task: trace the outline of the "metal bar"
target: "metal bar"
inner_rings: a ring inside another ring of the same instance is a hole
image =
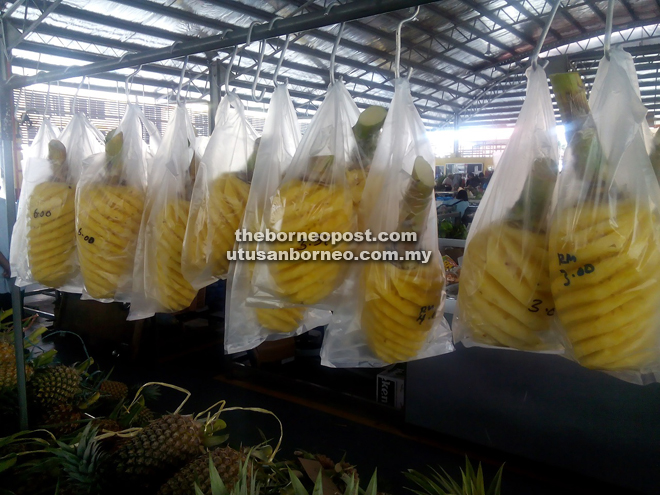
[[[492,11],[486,8],[482,5],[472,0],[458,0],[462,3],[468,6],[498,25],[521,40],[533,46],[535,45],[533,38],[532,38],[516,28],[513,27],[501,19]]]
[[[537,42],[537,44],[530,58],[533,68],[536,69],[537,60],[540,53],[542,49],[547,35],[551,28],[551,25],[555,17],[557,11],[561,3],[561,0],[555,0],[555,4],[553,6],[548,18],[547,19],[543,30]]]
[[[40,25],[43,20],[47,18],[60,4],[63,0],[56,0],[52,1],[39,17],[26,28],[25,28],[21,34],[8,48],[10,50],[15,47],[29,35],[34,29]]]
[[[110,61],[95,63],[80,67],[74,67],[52,73],[46,73],[28,77],[14,77],[8,83],[11,88],[23,87],[32,84],[95,74],[172,58],[178,58],[187,55],[226,48],[246,42],[248,29],[237,29],[224,39],[218,35],[199,40],[189,41],[162,48],[127,56],[121,60]],[[327,15],[323,12],[315,12],[281,20],[276,23],[271,31],[266,25],[255,26],[252,35],[252,40],[257,41],[290,33],[312,29],[323,26],[370,16],[415,5],[428,3],[433,0],[379,0],[374,2],[363,1],[337,6]],[[467,97],[465,93],[447,88],[448,92]],[[420,85],[430,86],[429,81],[419,80]],[[355,65],[355,61],[345,58],[350,65]],[[343,63],[339,56],[336,61]]]
[[[507,3],[512,6],[519,12],[526,16],[530,20],[534,22],[541,27],[545,28],[545,23],[541,19],[541,15],[536,15],[531,12],[527,9],[519,2],[516,0],[507,0]],[[558,31],[552,28],[550,28],[549,32],[555,40],[561,39],[562,37]]]
[[[213,132],[215,125],[215,118],[220,100],[221,96],[220,85],[220,71],[221,67],[219,61],[211,61],[209,69],[210,96],[209,107],[209,135]]]
[[[458,133],[460,129],[460,117],[458,113],[454,114],[454,156],[456,159],[459,155],[459,142]]]
[[[48,311],[40,310],[35,308],[25,307],[23,311],[27,314],[35,314],[41,317],[47,318],[53,320],[54,318],[54,313],[46,312]]]
[[[586,5],[604,22],[605,22],[606,18],[605,14],[600,10],[593,0],[584,0]]]
[[[562,7],[559,11],[562,16],[567,20],[582,33],[586,33],[587,29],[569,12],[567,7]]]
[[[0,129],[2,148],[2,152],[0,157],[5,189],[6,205],[5,217],[0,220],[7,222],[8,243],[10,246],[13,228],[16,218],[16,201],[14,157],[15,128],[13,102],[13,92],[6,88],[0,88]],[[11,294],[13,314],[13,325],[16,361],[19,414],[19,425],[21,430],[27,430],[28,424],[25,364],[23,342],[22,317],[22,308],[19,288],[15,284],[15,279],[11,280]],[[10,52],[6,47],[3,33],[0,49],[0,77],[4,82],[9,78],[11,71],[10,61],[8,59]]]
[[[639,18],[629,0],[621,0],[621,2],[628,13],[632,20],[638,20]]]
[[[17,0],[11,5],[9,7],[4,13],[2,16],[2,19],[6,19],[23,4],[27,0]]]

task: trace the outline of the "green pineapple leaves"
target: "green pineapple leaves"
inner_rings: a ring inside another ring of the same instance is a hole
[[[488,488],[486,489],[481,463],[479,463],[476,473],[468,458],[466,456],[466,466],[465,470],[461,469],[461,483],[452,478],[445,470],[441,468],[442,474],[431,467],[432,475],[428,476],[414,470],[409,470],[404,474],[407,478],[418,486],[421,490],[406,488],[418,495],[501,495],[501,482],[504,464],[501,466]]]

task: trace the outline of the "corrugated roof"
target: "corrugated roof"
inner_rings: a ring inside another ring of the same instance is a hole
[[[514,122],[524,97],[524,70],[554,2],[543,0],[448,0],[422,5],[417,19],[403,28],[402,65],[413,68],[411,87],[415,101],[429,129],[453,124],[456,113],[463,124],[497,123],[505,126]],[[54,71],[65,67],[115,59],[132,54],[225,33],[228,29],[247,28],[251,23],[321,11],[329,6],[321,0],[64,0],[17,45],[13,52],[12,64],[15,75],[31,75],[43,70]],[[388,102],[392,99],[396,25],[411,12],[403,10],[347,22],[336,56],[336,73],[342,76],[359,107]],[[567,56],[565,63],[572,68],[590,68],[600,58],[607,0],[563,0],[547,37],[541,55]],[[660,117],[660,103],[657,97],[660,44],[650,51],[647,45],[659,42],[660,1],[651,0],[619,0],[615,6],[613,43],[624,43],[634,54],[645,104]],[[280,75],[288,78],[294,102],[300,112],[311,114],[321,101],[329,80],[329,57],[339,27],[335,25],[293,34]],[[177,90],[182,59],[145,64],[133,80],[133,91],[165,97]],[[209,98],[208,63],[216,55],[226,65],[231,48],[218,53],[191,55],[186,70],[186,90],[191,98]],[[239,50],[234,67],[232,86],[250,107],[263,108],[251,102],[251,88],[259,52],[259,41]],[[27,0],[6,19],[15,37],[37,19],[53,1]],[[272,76],[285,40],[276,38],[267,40],[259,89],[266,88],[265,103],[273,89]],[[91,76],[91,85],[113,91],[134,70],[124,69]],[[586,71],[586,80],[589,85],[594,72]],[[4,11],[14,2],[4,2]],[[370,2],[356,0],[341,4]]]

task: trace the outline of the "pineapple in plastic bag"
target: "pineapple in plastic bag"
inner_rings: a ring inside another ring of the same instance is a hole
[[[453,328],[457,340],[484,345],[498,346],[524,350],[539,350],[562,349],[550,329],[554,307],[548,272],[548,224],[552,197],[558,173],[554,112],[546,75],[543,68],[528,69],[528,86],[526,99],[511,139],[471,226],[461,270],[458,303]]]
[[[582,366],[601,370],[643,373],[656,368],[660,362],[660,235],[660,193],[645,147],[642,126],[646,111],[630,80],[627,68],[632,62],[629,54],[615,48],[610,59],[601,61],[589,102],[592,111],[583,103],[577,127],[566,153],[566,164],[560,180],[560,192],[551,230],[550,253],[551,286],[559,320],[564,328],[574,356]],[[553,85],[558,93],[565,89],[553,79]]]
[[[124,150],[124,131],[115,130],[107,135],[105,153],[101,156],[103,180],[84,183],[84,177],[78,193],[77,222],[77,238],[81,272],[88,294],[97,299],[113,299],[118,289],[132,273],[134,252],[139,232],[144,203],[144,193],[140,183],[128,184],[124,170],[126,166],[142,166],[138,163],[127,164]],[[133,157],[135,161],[142,157]]]
[[[75,257],[75,185],[67,182],[68,174],[66,147],[59,140],[50,140],[48,147],[48,157],[53,173],[52,179],[36,185],[30,195],[28,203],[28,262],[35,281],[49,287],[61,287],[76,272]]]

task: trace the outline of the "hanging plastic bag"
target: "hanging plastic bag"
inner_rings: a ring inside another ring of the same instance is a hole
[[[540,67],[527,69],[528,84],[527,94],[513,133],[481,202],[469,232],[461,270],[457,306],[452,327],[455,342],[462,341],[465,345],[493,346],[532,351],[562,350],[562,346],[555,332],[551,331],[554,309],[548,273],[548,235],[552,198],[558,174],[558,147],[552,101],[545,71]]]
[[[53,131],[49,124],[41,128],[33,146],[36,153],[27,161],[11,249],[12,268],[17,276],[17,285],[22,286],[36,283],[70,292],[80,293],[82,289],[76,254],[75,203],[75,190],[83,169],[83,160],[103,149],[103,136],[87,119],[83,114],[75,114],[58,139],[53,138]],[[43,157],[44,149],[48,150],[47,155]]]
[[[176,312],[189,307],[198,292],[183,277],[181,267],[181,255],[198,161],[195,151],[195,134],[185,107],[181,103],[176,107],[151,167],[135,258],[133,280],[133,294],[131,298],[131,308],[128,319],[133,320],[150,317],[156,312]]]
[[[236,231],[242,222],[254,170],[258,141],[256,133],[246,118],[240,98],[234,93],[229,93],[221,101],[217,111],[216,126],[201,161],[193,189],[189,216],[182,256],[182,270],[184,276],[195,288],[199,289],[227,276],[229,264],[227,253],[234,248]]]
[[[329,323],[330,312],[321,310],[298,307],[260,308],[247,307],[246,302],[250,292],[254,263],[256,242],[246,242],[237,243],[237,250],[252,254],[252,261],[232,261],[228,280],[225,322],[225,351],[230,354],[254,348],[266,339],[273,340],[299,334],[309,329]],[[250,192],[241,229],[252,234],[264,231],[263,214],[269,199],[275,192],[292,159],[300,140],[300,132],[297,117],[286,86],[282,85],[276,87],[271,99],[263,133],[256,158]]]
[[[378,198],[371,210],[365,212],[369,218],[367,224],[374,238],[386,232],[392,241],[370,245],[362,244],[361,249],[372,248],[370,261],[353,264],[342,304],[337,308],[326,333],[321,354],[323,365],[337,367],[381,367],[391,363],[408,361],[446,353],[453,350],[449,326],[443,316],[445,293],[444,271],[437,245],[437,217],[434,195],[434,156],[421,119],[414,105],[407,79],[401,78],[395,81],[395,93],[373,160],[364,193],[365,199],[376,193]]]
[[[649,379],[644,373],[658,371],[660,363],[660,226],[659,219],[660,187],[655,179],[645,145],[643,127],[646,111],[629,78],[630,54],[614,48],[610,60],[601,59],[589,102],[591,114],[573,136],[565,155],[565,164],[559,182],[559,192],[552,224],[550,243],[550,278],[558,318],[565,331],[572,356],[583,366],[617,373],[622,378],[640,383]]]
[[[118,127],[105,137],[105,151],[88,159],[76,192],[76,217],[77,247],[84,287],[83,296],[107,302],[115,300],[125,302],[129,301],[132,288],[133,266],[136,245],[141,223],[145,197],[147,144],[142,140],[142,127],[146,119],[137,105],[128,105],[126,112]]]
[[[279,236],[280,240],[259,242],[257,250],[267,252],[268,260],[278,260],[266,263],[256,262],[253,283],[253,295],[248,302],[249,305],[270,305],[276,307],[295,305],[332,309],[337,290],[343,282],[345,262],[337,260],[332,255],[342,258],[344,252],[352,250],[351,243],[342,241],[337,243],[305,240],[303,236],[313,233],[351,234],[357,227],[357,210],[354,203],[354,190],[346,175],[362,167],[352,126],[356,123],[359,113],[343,83],[339,81],[330,87],[324,101],[315,115],[284,177],[269,202],[265,216],[265,226],[272,235]]]

